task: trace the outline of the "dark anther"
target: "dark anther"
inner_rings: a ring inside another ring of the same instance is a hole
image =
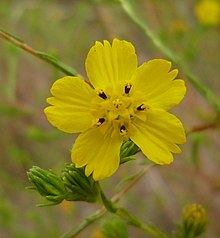
[[[103,123],[105,122],[105,118],[99,118],[98,123],[102,124]]]
[[[102,91],[100,91],[98,95],[100,96],[98,97],[101,97],[103,99],[107,99],[107,98],[106,94]]]
[[[146,106],[143,104],[141,104],[141,105],[137,107],[138,112],[139,111],[142,111],[146,109]]]
[[[128,94],[129,93],[131,88],[131,84],[128,83],[125,87],[125,94]]]
[[[124,125],[123,124],[120,128],[120,132],[126,131],[126,129]]]

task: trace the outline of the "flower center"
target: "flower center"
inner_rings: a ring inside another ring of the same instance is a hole
[[[125,140],[129,138],[130,134],[134,132],[134,126],[132,125],[133,121],[137,117],[143,120],[146,120],[146,112],[148,107],[141,97],[135,98],[129,94],[132,88],[133,90],[131,83],[125,84],[123,92],[118,92],[120,91],[115,92],[110,95],[106,93],[101,89],[97,91],[98,98],[92,103],[91,111],[95,118],[94,126],[99,128],[104,133],[110,129],[113,137],[113,135],[118,135],[122,136]]]
[[[117,98],[118,99],[113,100],[113,102],[112,102],[116,109],[118,109],[123,105],[123,101]]]

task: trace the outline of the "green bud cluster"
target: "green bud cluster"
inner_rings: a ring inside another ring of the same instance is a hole
[[[62,202],[64,199],[70,201],[85,201],[91,203],[93,203],[100,200],[100,190],[99,183],[93,180],[92,175],[87,177],[85,174],[85,168],[77,168],[72,164],[66,164],[61,176],[58,175],[51,170],[46,170],[39,168],[41,167],[33,166],[27,173],[28,177],[33,186],[30,186],[29,188],[37,191],[51,203],[45,205],[55,205]],[[128,140],[122,144],[120,152],[120,164],[124,163],[131,160],[135,160],[135,154],[140,150],[132,141]]]
[[[57,204],[61,202],[65,199],[67,192],[67,191],[61,178],[57,175],[51,170],[48,171],[36,166],[33,166],[27,173],[29,179],[33,186],[27,188],[33,189],[37,191],[44,197],[49,201],[52,203],[48,205],[53,205]]]
[[[128,161],[136,159],[135,158],[136,153],[140,150],[139,149],[138,146],[134,144],[135,143],[130,140],[129,140],[125,142],[124,142],[121,147],[120,150],[120,164],[122,164]]]
[[[87,177],[84,172],[84,168],[77,168],[72,164],[66,164],[61,176],[59,176],[51,170],[45,170],[38,167],[34,166],[27,172],[29,180],[34,185],[27,188],[32,189],[38,192],[51,203],[45,205],[55,205],[61,203],[64,199],[68,201],[84,201],[92,203],[100,199],[100,188],[98,182],[93,180],[92,176]]]
[[[84,201],[92,203],[97,201],[100,197],[100,192],[99,183],[95,181],[94,180],[92,176],[87,177],[85,174],[85,170],[83,166],[83,168],[76,168],[73,164],[69,164],[65,166],[65,168],[62,173],[62,179],[64,183],[65,186],[69,192],[68,197],[66,197],[66,200],[73,201]]]
[[[203,233],[204,233],[206,228],[207,222],[207,218],[205,209],[201,206],[203,205],[195,204],[191,204],[189,205],[188,205],[184,208],[182,218],[182,223],[180,226],[180,231],[181,235],[176,237],[185,238],[193,238],[197,237]]]

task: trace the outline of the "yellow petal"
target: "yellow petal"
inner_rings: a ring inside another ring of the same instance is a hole
[[[86,169],[85,172],[88,177],[93,171],[93,176],[94,180],[101,180],[112,175],[117,169],[119,165],[120,159],[119,155],[120,153],[120,147],[122,143],[122,137],[111,137],[111,133],[103,135],[98,128],[93,128],[79,135],[75,142],[73,146],[72,153],[71,152],[72,162],[78,167],[82,167],[86,165]]]
[[[171,152],[176,153],[180,153],[181,151],[179,147],[175,144],[180,144],[185,143],[186,139],[184,129],[181,122],[173,115],[165,111],[161,110],[153,110],[148,112],[146,121],[143,121],[137,118],[134,122],[134,126],[136,127],[137,131],[134,135],[131,135],[131,139],[140,147],[143,153],[147,156],[149,160],[151,160],[156,163],[161,164],[170,164],[173,160],[173,156]]]
[[[186,91],[186,88],[183,80],[174,80],[178,72],[177,70],[173,70],[169,72],[171,66],[171,62],[161,59],[156,59],[147,62],[140,66],[137,70],[132,79],[134,86],[133,92],[138,91],[138,93],[142,94],[148,104],[153,107],[160,108],[167,110],[180,103],[184,96]]]
[[[166,89],[164,86],[164,90],[159,92],[155,92],[157,91],[155,90],[154,94],[152,93],[147,100],[150,106],[157,108],[161,108],[165,110],[169,110],[170,109],[181,102],[181,101],[185,95],[186,91],[185,82],[182,80],[181,80],[177,79],[179,80],[174,80],[167,84]]]
[[[135,49],[131,43],[123,40],[114,39],[111,47],[109,42],[105,40],[103,44],[97,41],[94,46],[90,49],[85,63],[86,67],[87,74],[90,81],[95,88],[99,88],[104,89],[109,86],[116,88],[117,83],[125,81],[130,80],[132,75],[137,68],[137,57],[135,53]]]
[[[90,112],[90,105],[91,101],[96,95],[93,89],[83,80],[77,77],[67,76],[56,81],[51,88],[51,92],[54,97],[47,98],[47,102],[53,106],[46,107],[44,111],[46,115],[48,120],[52,125],[65,132],[70,133],[75,133],[84,131],[88,129],[92,124],[93,117]]]

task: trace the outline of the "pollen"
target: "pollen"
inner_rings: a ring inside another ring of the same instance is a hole
[[[120,135],[122,136],[126,136],[127,135],[127,131],[124,125],[123,124],[120,128]]]

